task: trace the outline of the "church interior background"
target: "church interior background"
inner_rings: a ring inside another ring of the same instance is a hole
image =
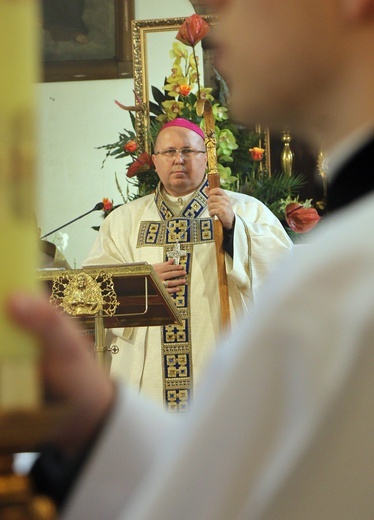
[[[41,82],[37,87],[39,118],[39,173],[37,195],[37,221],[43,235],[91,209],[105,197],[112,199],[115,205],[121,203],[121,198],[116,185],[115,172],[124,182],[125,176],[125,165],[117,161],[108,161],[101,170],[101,165],[105,154],[96,148],[104,144],[113,142],[122,129],[132,127],[129,115],[115,104],[115,99],[127,105],[134,105],[134,78],[102,80],[50,82]],[[48,238],[62,249],[63,253],[71,267],[79,268],[87,254],[97,234],[91,227],[101,225],[103,212],[97,210]],[[195,12],[193,5],[187,0],[177,0],[167,3],[158,1],[134,0],[135,18],[139,20],[189,16]],[[170,67],[169,48],[158,50],[157,67],[160,72],[162,80]]]
[[[115,204],[123,203],[116,182],[116,174],[123,190],[126,183],[126,162],[112,159],[102,164],[105,154],[98,147],[115,141],[122,130],[132,128],[129,113],[118,108],[115,99],[126,105],[135,105],[133,77],[116,79],[80,80],[72,81],[41,81],[37,86],[39,133],[39,159],[36,213],[37,221],[42,236],[91,209],[106,196]],[[57,245],[72,268],[80,268],[89,251],[97,233],[93,228],[99,226],[103,218],[103,211],[95,211],[49,237],[50,241]],[[206,14],[207,10],[203,0],[175,0],[170,3],[145,0],[134,0],[134,16],[136,20],[145,20],[186,17],[194,13]],[[170,38],[157,49],[148,49],[149,83],[161,86],[170,68]],[[315,169],[314,157],[298,143],[293,142],[296,170],[308,174]],[[272,168],[280,168],[276,162],[279,158],[282,145],[281,139],[274,139],[270,148]],[[304,161],[302,167],[298,162],[301,157]]]

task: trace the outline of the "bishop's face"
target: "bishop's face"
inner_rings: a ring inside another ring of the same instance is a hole
[[[160,180],[168,193],[173,196],[183,196],[193,192],[197,189],[203,180],[205,174],[207,157],[206,157],[204,140],[195,132],[183,127],[170,127],[161,131],[157,138],[155,146],[155,153],[152,157]],[[199,153],[187,155],[178,152],[173,158],[158,152],[173,149],[179,150],[189,148]]]

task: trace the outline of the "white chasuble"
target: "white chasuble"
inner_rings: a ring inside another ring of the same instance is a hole
[[[157,326],[128,329],[114,329],[107,332],[107,344],[118,346],[118,353],[111,355],[111,376],[124,380],[159,403],[164,403],[170,412],[186,412],[193,397],[193,390],[221,334],[220,306],[213,229],[213,222],[207,210],[207,184],[205,180],[198,190],[189,197],[184,197],[178,214],[173,203],[163,193],[159,185],[155,193],[125,204],[115,210],[104,220],[94,245],[84,265],[89,266],[122,264],[147,261],[151,265],[167,261],[178,246],[180,250],[180,262],[187,272],[187,284],[172,296],[182,318],[182,325]],[[231,321],[234,326],[241,312],[253,304],[256,294],[264,279],[283,253],[290,250],[291,242],[277,218],[258,200],[242,194],[228,192],[236,217],[233,243],[234,247],[233,259],[226,253],[226,266],[228,281]]]

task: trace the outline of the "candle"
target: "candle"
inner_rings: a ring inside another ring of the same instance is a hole
[[[0,411],[11,409],[36,407],[40,399],[37,371],[37,348],[32,338],[16,327],[8,318],[4,310],[4,300],[10,292],[16,289],[36,290],[36,280],[35,269],[37,264],[36,237],[37,232],[33,214],[35,169],[36,162],[35,121],[35,84],[39,76],[38,9],[37,0],[0,0],[0,69],[1,73],[0,92],[0,168],[1,218],[0,291]]]

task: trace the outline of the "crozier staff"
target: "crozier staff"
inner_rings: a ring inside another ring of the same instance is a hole
[[[226,332],[229,328],[230,324],[230,315],[228,285],[225,263],[224,234],[223,225],[220,219],[214,215],[213,220],[214,235],[216,254],[216,258],[218,282],[220,302],[221,314],[222,330]],[[207,175],[209,188],[220,188],[220,178],[217,166],[216,139],[214,118],[210,101],[199,99],[197,102],[197,114],[204,115],[205,127],[205,141],[207,152],[207,160],[208,168]]]

